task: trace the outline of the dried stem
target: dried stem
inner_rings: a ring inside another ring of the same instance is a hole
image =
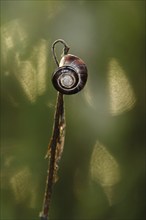
[[[49,163],[48,167],[46,184],[44,198],[42,210],[40,214],[40,219],[43,220],[48,220],[49,218],[49,211],[52,193],[53,185],[56,181],[57,177],[58,163],[61,157],[63,149],[64,144],[65,130],[65,122],[64,105],[63,96],[64,95],[59,92],[58,91],[54,118],[54,122],[52,135],[50,143],[48,147],[48,151],[46,157],[47,159],[49,156]],[[54,59],[58,67],[59,65],[55,52],[55,44],[59,42],[63,44],[64,46],[63,55],[67,54],[69,50],[69,48],[65,42],[65,41],[64,41],[60,39],[54,42],[52,46],[52,51]]]
[[[59,61],[58,63],[57,57],[55,51],[55,47],[57,43],[62,43],[64,45],[63,54],[64,55],[66,55],[68,52],[70,48],[69,47],[64,40],[60,39],[59,39],[55,41],[52,46],[52,51],[54,59],[55,62],[58,67],[59,65]]]
[[[62,126],[62,122],[64,125],[64,112],[63,107],[64,109],[63,102],[63,94],[62,94],[58,92],[56,107],[56,110],[54,120],[54,124],[52,137],[48,149],[49,147],[49,157],[50,159],[47,173],[48,173],[46,182],[46,186],[44,198],[43,207],[42,211],[40,215],[41,220],[47,220],[50,206],[52,191],[54,181],[55,183],[55,178],[57,162],[58,162],[57,160],[56,153],[58,141],[60,140],[60,126]],[[47,156],[48,158],[48,154],[47,152]]]

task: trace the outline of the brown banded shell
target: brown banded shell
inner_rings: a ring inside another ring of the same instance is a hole
[[[60,92],[64,94],[68,94],[68,95],[77,93],[84,88],[85,85],[87,80],[88,75],[87,74],[87,68],[83,60],[82,60],[76,56],[69,54],[64,56],[63,56],[60,62],[59,67],[54,73],[52,77],[52,82],[55,88]]]

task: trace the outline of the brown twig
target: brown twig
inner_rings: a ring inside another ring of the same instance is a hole
[[[59,61],[58,63],[57,57],[55,51],[55,47],[57,43],[62,43],[64,45],[63,54],[64,55],[66,55],[68,52],[70,48],[69,47],[64,40],[60,39],[59,39],[55,41],[52,46],[52,51],[54,59],[54,61],[55,61],[57,66],[59,66]]]
[[[47,220],[50,206],[52,191],[54,181],[55,183],[55,178],[57,162],[58,162],[57,159],[56,154],[57,144],[59,143],[60,137],[60,127],[64,121],[64,113],[63,98],[63,94],[62,94],[58,92],[56,107],[56,110],[54,120],[54,125],[53,132],[52,136],[51,141],[48,148],[49,148],[49,157],[50,159],[47,173],[48,173],[47,177],[45,193],[44,198],[43,206],[42,211],[40,215],[41,220]],[[47,156],[48,158],[48,154],[47,152]]]
[[[63,96],[64,95],[59,92],[58,91],[57,98],[55,112],[54,118],[54,122],[52,135],[50,143],[48,147],[48,151],[46,157],[47,159],[49,156],[49,163],[48,167],[46,184],[44,198],[42,210],[40,214],[40,219],[43,220],[48,220],[49,216],[49,211],[52,193],[53,186],[54,182],[56,182],[57,177],[58,163],[61,157],[63,149],[64,144],[65,130],[65,122],[64,105]],[[54,59],[58,67],[59,63],[56,56],[55,49],[55,45],[60,42],[64,45],[63,54],[64,55],[68,54],[69,48],[63,39],[58,39],[53,43],[52,47],[52,51]]]

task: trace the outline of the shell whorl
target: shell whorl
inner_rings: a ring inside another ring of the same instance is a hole
[[[69,54],[64,56],[63,56],[59,64],[59,68],[55,71],[52,78],[52,82],[55,88],[60,92],[64,94],[74,94],[82,90],[86,83],[87,79],[87,68],[83,60],[82,60],[76,56]]]

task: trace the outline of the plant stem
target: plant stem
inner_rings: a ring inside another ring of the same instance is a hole
[[[46,186],[45,190],[43,206],[42,211],[40,214],[40,219],[43,220],[48,220],[49,211],[51,199],[52,192],[53,186],[54,181],[55,183],[55,176],[57,172],[57,167],[58,169],[57,163],[61,156],[62,151],[62,150],[60,150],[61,152],[58,152],[59,156],[57,158],[56,153],[56,151],[60,149],[57,149],[57,145],[58,143],[61,147],[61,143],[59,143],[61,140],[60,134],[61,126],[65,123],[64,116],[64,107],[63,98],[63,94],[62,94],[58,92],[57,98],[56,109],[54,118],[54,122],[53,131],[51,139],[49,146],[49,150],[50,154],[49,156],[50,162],[49,160],[47,175]],[[47,156],[48,158],[48,155]]]

